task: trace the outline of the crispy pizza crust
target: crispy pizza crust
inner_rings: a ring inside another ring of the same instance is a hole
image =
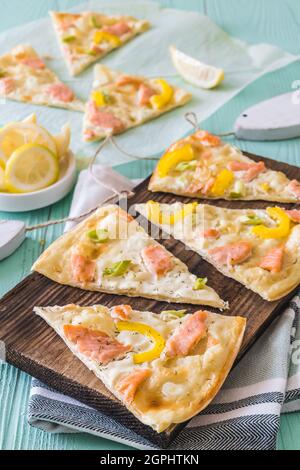
[[[289,185],[291,181],[283,172],[271,170],[267,168],[251,181],[246,183],[244,180],[245,171],[234,171],[234,183],[220,196],[215,196],[210,192],[204,194],[201,189],[195,191],[191,191],[192,183],[205,182],[211,177],[216,177],[222,170],[227,169],[229,164],[233,161],[249,164],[258,163],[243,154],[241,150],[229,144],[220,141],[220,146],[211,146],[202,145],[195,138],[196,133],[178,141],[173,144],[167,151],[178,149],[185,144],[191,144],[193,148],[198,167],[197,171],[195,170],[190,170],[179,172],[172,168],[167,176],[160,177],[157,166],[154,171],[149,182],[148,189],[153,192],[164,192],[199,199],[209,199],[216,200],[221,199],[233,201],[234,200],[243,200],[247,201],[256,200],[260,200],[287,203],[295,203],[299,202],[299,198],[294,195],[289,189]],[[231,191],[234,191],[234,184],[238,181],[242,182],[244,187],[244,193],[239,196],[234,198],[230,196]],[[206,154],[210,153],[210,157],[202,157]]]
[[[29,45],[18,45],[8,53],[0,56],[0,69],[4,74],[4,78],[9,78],[13,79],[15,86],[12,91],[5,93],[0,92],[0,96],[17,101],[66,109],[83,112],[84,110],[84,103],[74,96],[73,100],[69,102],[63,102],[49,95],[48,90],[49,85],[63,84],[56,74],[47,67],[40,69],[35,69],[24,64],[20,61],[25,58],[40,59],[36,51]]]
[[[95,252],[95,259],[99,271],[94,282],[75,282],[72,276],[71,256],[74,249],[87,250],[90,254],[92,247],[86,244],[86,235],[89,230],[93,230],[98,223],[110,216],[122,217],[127,217],[127,213],[123,211],[116,205],[109,205],[101,208],[69,232],[64,234],[48,247],[33,265],[32,269],[61,284],[68,285],[86,290],[108,293],[123,294],[134,297],[138,296],[170,302],[187,303],[198,305],[207,305],[223,309],[228,307],[227,303],[223,301],[213,289],[207,286],[200,290],[194,290],[193,286],[196,280],[196,276],[190,273],[186,265],[169,253],[172,259],[173,266],[170,271],[156,279],[149,275],[140,258],[138,247],[142,248],[151,245],[160,246],[157,242],[147,235],[134,219],[129,224],[131,235],[135,237],[131,242],[130,236],[121,240],[117,239],[113,241],[112,251],[102,252],[102,244],[98,245],[99,253]],[[108,282],[101,275],[103,268],[106,264],[111,264],[115,261],[119,261],[119,253],[123,253],[120,259],[126,259],[130,256],[134,257],[142,276],[149,276],[138,282],[131,279],[127,282],[127,275],[114,278]]]
[[[138,367],[151,369],[151,376],[139,388],[132,403],[125,405],[138,419],[158,432],[172,429],[174,425],[190,419],[208,406],[222,385],[228,374],[240,349],[247,320],[241,317],[226,317],[208,311],[207,324],[207,337],[212,334],[217,341],[215,345],[208,347],[206,343],[207,339],[201,340],[188,356],[166,359],[163,352],[160,358],[137,366],[133,363],[132,356],[136,347],[136,336],[120,334],[113,332],[112,322],[109,309],[103,306],[81,307],[74,305],[69,305],[64,307],[36,307],[35,312],[43,318],[61,337],[70,349],[105,385],[119,400],[123,401],[123,396],[117,391],[117,385],[120,378]],[[101,318],[101,322],[98,328],[103,330],[125,344],[132,344],[134,350],[126,354],[123,359],[115,360],[104,366],[86,356],[78,351],[76,346],[65,337],[63,330],[63,325],[73,323],[97,329],[97,322],[95,311]],[[177,319],[171,316],[165,317],[148,312],[134,311],[132,321],[141,321],[157,329],[167,340],[173,333],[186,319]],[[150,346],[146,342],[142,347],[147,350]]]
[[[139,20],[131,16],[117,15],[109,16],[96,12],[90,12],[88,11],[78,14],[78,18],[74,22],[74,27],[70,26],[69,30],[70,34],[79,34],[75,47],[73,43],[63,42],[63,37],[68,35],[68,30],[62,32],[59,26],[62,18],[74,17],[74,15],[69,13],[57,12],[51,11],[50,14],[58,41],[62,54],[65,59],[70,74],[74,76],[78,75],[90,65],[107,55],[111,51],[117,49],[108,43],[96,53],[91,55],[83,52],[76,53],[76,46],[85,50],[89,50],[93,35],[97,30],[101,31],[101,28],[97,29],[91,26],[94,17],[102,25],[110,25],[122,21],[126,22],[132,30],[124,35],[120,38],[121,44],[116,48],[120,48],[136,36],[146,31],[150,28],[150,24],[144,20]],[[75,24],[80,20],[80,26]]]
[[[169,103],[161,109],[157,109],[147,106],[138,106],[136,103],[136,91],[129,86],[117,87],[116,84],[117,80],[127,74],[121,71],[113,70],[106,66],[98,64],[94,68],[94,79],[92,92],[99,91],[106,93],[111,97],[112,103],[102,107],[101,110],[105,112],[110,112],[122,120],[125,126],[122,130],[113,132],[117,134],[156,118],[177,107],[185,105],[191,98],[191,94],[182,89],[172,85],[174,92],[173,96]],[[93,125],[88,117],[88,109],[89,103],[87,103],[83,124],[83,133],[84,137],[88,132],[94,133],[93,137],[85,137],[84,140],[91,141],[101,140],[107,136],[108,131],[98,126]],[[140,79],[142,83],[160,93],[158,86],[155,81],[156,79],[134,75],[135,79]],[[90,99],[92,102],[92,94]]]
[[[189,231],[183,232],[178,224],[173,226],[159,224],[163,230],[181,241],[188,247],[196,252],[223,274],[241,283],[268,301],[274,301],[283,297],[295,289],[300,282],[300,224],[296,224],[292,227],[288,236],[283,239],[261,239],[252,233],[253,226],[244,224],[241,219],[249,215],[255,215],[269,224],[271,220],[265,210],[243,209],[228,209],[200,203],[197,207],[198,223]],[[232,266],[223,265],[216,263],[208,251],[216,247],[240,241],[246,240],[252,243],[253,247],[252,255],[242,263]],[[260,267],[259,264],[265,254],[272,249],[280,245],[283,242],[285,246],[283,268],[277,273],[272,273]],[[216,239],[201,239],[200,233],[209,228],[220,230],[220,237]],[[169,213],[182,209],[183,203],[161,204],[162,213]],[[136,204],[135,209],[147,218],[147,208],[145,204]],[[187,216],[182,227],[191,223],[191,219]]]

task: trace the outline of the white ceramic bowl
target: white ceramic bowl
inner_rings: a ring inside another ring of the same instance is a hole
[[[74,156],[72,152],[69,152],[62,160],[60,166],[60,178],[56,183],[44,189],[30,193],[16,194],[0,192],[0,211],[11,212],[29,211],[41,208],[52,204],[58,201],[68,194],[68,193],[72,188],[75,182],[76,176],[76,164]]]

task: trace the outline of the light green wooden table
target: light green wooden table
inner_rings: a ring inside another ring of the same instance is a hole
[[[204,12],[221,27],[234,36],[251,43],[269,42],[295,54],[299,54],[300,34],[300,2],[295,0],[200,0],[160,0],[161,5]],[[116,443],[84,434],[54,435],[42,432],[29,426],[26,419],[26,412],[31,378],[20,370],[4,364],[0,369],[0,449],[125,449],[126,447]],[[253,83],[205,122],[205,127],[216,133],[230,129],[237,115],[246,107],[270,95],[291,90],[292,81],[300,78],[300,66],[299,62],[274,73],[269,74]],[[5,293],[27,275],[33,262],[42,251],[40,240],[46,240],[47,246],[60,235],[62,227],[58,226],[33,232],[23,245],[16,253],[6,260],[2,261],[0,267],[0,296]],[[70,8],[82,2],[78,0],[1,0],[1,8],[0,31],[46,16],[49,10]],[[272,143],[238,143],[242,149],[300,166],[300,138],[291,141]],[[282,416],[278,442],[278,449],[300,449],[300,412]],[[58,218],[67,215],[72,195],[51,207],[25,214],[13,214],[12,218],[21,218],[31,225],[52,218]],[[143,177],[149,175],[153,165],[148,162],[136,162],[117,167],[127,177]],[[4,218],[4,214],[0,214],[0,218]]]

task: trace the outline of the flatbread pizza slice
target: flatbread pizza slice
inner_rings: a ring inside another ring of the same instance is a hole
[[[277,207],[269,207],[265,210],[259,209],[227,209],[210,205],[193,203],[189,204],[176,203],[172,204],[160,204],[150,200],[147,204],[139,204],[135,206],[136,210],[170,234],[200,255],[225,275],[236,280],[269,301],[277,300],[295,289],[300,282],[300,210],[287,210]]]
[[[176,258],[162,246],[148,235],[144,230],[131,216],[116,205],[109,205],[99,209],[87,219],[81,223],[71,231],[65,234],[48,247],[35,263],[32,269],[59,283],[73,286],[88,290],[132,296],[138,296],[171,302],[176,302],[214,306],[220,308],[226,308],[227,304],[218,295],[214,290],[203,283],[201,279],[190,273],[186,265]]]
[[[35,313],[42,317],[58,334],[70,349],[141,422],[150,426],[159,433],[196,415],[208,405],[218,392],[230,370],[241,346],[246,320],[238,316],[225,316],[201,310],[194,313],[172,310],[157,314],[147,311],[136,311],[129,305],[116,305],[110,308],[100,305],[88,306],[67,305],[63,307],[35,307]]]
[[[92,12],[86,11],[78,14],[61,12],[50,12],[50,14],[62,53],[71,74],[76,75],[80,73],[91,64],[103,57],[113,50],[119,48],[139,34],[148,30],[150,26],[148,22],[144,20],[139,20],[133,17],[117,15],[109,16],[96,12]]]
[[[33,104],[50,106],[83,112],[84,108],[84,103],[77,98],[72,90],[58,78],[56,74],[48,68],[32,47],[28,45],[20,45],[0,57],[0,97]]]
[[[117,134],[155,118],[179,106],[186,104],[191,98],[191,94],[169,83],[165,79],[159,78],[148,78],[140,76],[126,74],[120,71],[113,70],[103,65],[98,64],[94,68],[94,79],[93,88],[88,102],[86,106],[83,128],[83,138],[87,141],[93,141],[102,139],[109,134]]]
[[[241,150],[227,143],[222,142],[220,138],[205,131],[200,130],[174,143],[161,158],[151,178],[149,185],[149,190],[155,192],[165,192],[195,198],[237,200],[260,200],[291,203],[300,202],[300,183],[296,180],[289,180],[284,173],[268,169],[263,161],[255,161],[243,154]]]

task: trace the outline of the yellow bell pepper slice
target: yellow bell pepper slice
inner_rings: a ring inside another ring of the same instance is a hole
[[[269,184],[265,182],[264,184],[263,182],[260,186],[263,191],[267,193],[270,189],[270,185]]]
[[[147,218],[152,222],[158,224],[164,224],[173,225],[182,220],[188,215],[194,212],[198,204],[197,202],[190,203],[186,204],[183,208],[176,212],[172,214],[165,214],[161,212],[159,203],[154,201],[147,201]]]
[[[104,94],[100,91],[93,91],[92,94],[92,99],[98,107],[105,106],[106,102]]]
[[[166,153],[160,160],[157,166],[157,169],[159,177],[162,178],[166,176],[172,168],[177,166],[181,162],[186,162],[194,160],[195,157],[193,148],[191,144],[185,144],[184,146],[174,150]]]
[[[279,207],[270,207],[266,209],[266,211],[270,217],[278,222],[278,226],[273,228],[267,227],[264,225],[258,225],[252,228],[252,232],[256,235],[264,239],[275,238],[282,238],[288,236],[290,229],[290,219],[288,215]]]
[[[213,185],[211,189],[211,194],[215,196],[219,196],[223,195],[227,188],[230,187],[234,180],[234,174],[230,170],[224,169],[217,175],[217,176]]]
[[[122,44],[122,42],[119,37],[113,34],[103,31],[96,31],[94,35],[94,36],[93,40],[95,44],[99,44],[102,42],[109,42],[115,46],[116,47]]]
[[[157,79],[156,78],[155,83],[160,86],[161,90],[161,94],[153,95],[150,99],[150,103],[154,109],[161,109],[167,105],[171,100],[173,96],[174,92],[173,88],[163,79]]]
[[[153,343],[153,347],[147,351],[139,353],[133,354],[133,360],[135,364],[139,364],[151,361],[159,357],[165,346],[165,341],[159,332],[150,326],[142,323],[136,322],[119,321],[116,324],[118,331],[131,331],[139,333],[149,338]]]

